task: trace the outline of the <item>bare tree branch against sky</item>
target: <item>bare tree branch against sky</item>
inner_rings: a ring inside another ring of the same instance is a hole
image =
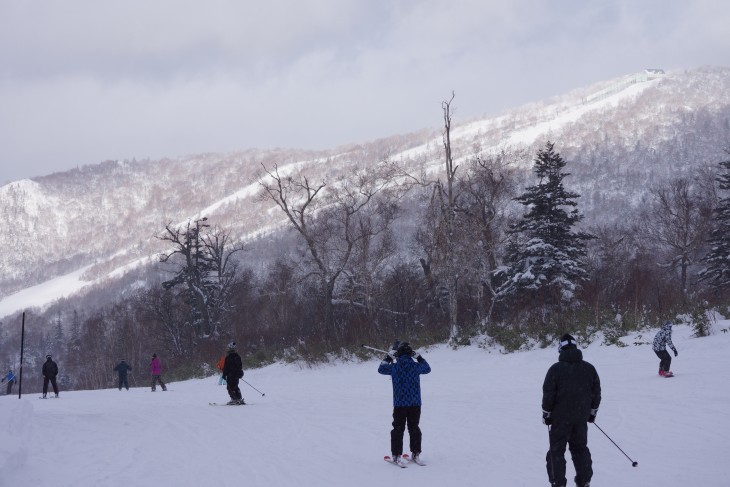
[[[651,68],[688,69],[706,65],[728,65],[730,57],[730,2],[711,0],[606,0],[590,2],[571,0],[246,0],[171,0],[111,2],[84,0],[19,2],[0,0],[0,183],[46,174],[109,159],[156,158],[203,152],[219,152],[258,147],[326,148],[439,126],[441,100],[455,90],[455,120],[499,113],[527,102],[542,100],[578,87]]]

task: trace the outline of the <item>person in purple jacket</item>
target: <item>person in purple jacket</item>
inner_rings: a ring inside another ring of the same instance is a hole
[[[154,392],[156,389],[156,384],[158,381],[163,391],[167,390],[165,385],[161,378],[162,366],[159,358],[158,358],[156,353],[153,353],[152,360],[150,365],[150,369],[152,378],[151,383],[151,390]]]

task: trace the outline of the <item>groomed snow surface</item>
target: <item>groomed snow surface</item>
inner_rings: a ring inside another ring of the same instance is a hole
[[[544,465],[548,442],[547,427],[541,423],[541,385],[548,367],[558,358],[555,348],[504,355],[493,349],[437,347],[423,352],[434,371],[422,378],[423,458],[429,465],[398,469],[381,460],[388,452],[392,404],[390,377],[377,374],[378,358],[364,363],[341,363],[309,369],[293,365],[276,365],[246,372],[244,379],[267,395],[262,396],[244,383],[240,384],[248,406],[210,407],[209,401],[226,402],[226,390],[213,378],[168,384],[169,391],[150,392],[144,364],[136,364],[131,390],[61,391],[61,399],[39,400],[38,393],[0,397],[0,417],[4,420],[0,437],[0,487],[196,486],[342,486],[346,487],[408,485],[423,487],[464,486],[549,486]],[[603,400],[596,423],[638,464],[637,468],[596,428],[589,424],[589,444],[594,462],[593,486],[632,487],[730,486],[727,447],[730,441],[730,382],[728,349],[730,344],[729,321],[714,323],[712,337],[693,338],[689,326],[674,326],[673,339],[680,353],[671,366],[677,377],[668,380],[657,376],[658,361],[649,344],[656,330],[624,338],[625,348],[593,343],[583,350],[584,358],[595,365],[602,380]],[[26,369],[24,381],[39,380],[40,374]],[[574,471],[567,452],[569,485]]]

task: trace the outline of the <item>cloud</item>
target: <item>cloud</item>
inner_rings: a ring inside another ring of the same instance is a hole
[[[591,2],[572,0],[296,0],[244,1],[218,0],[202,3],[189,0],[129,1],[112,4],[93,0],[2,2],[0,11],[0,131],[3,135],[0,182],[115,158],[176,156],[191,153],[262,147],[326,148],[440,125],[440,102],[456,91],[457,118],[494,113],[648,67],[682,69],[707,64],[727,64],[730,38],[725,32],[730,20],[730,4],[706,0],[676,2],[619,0]]]

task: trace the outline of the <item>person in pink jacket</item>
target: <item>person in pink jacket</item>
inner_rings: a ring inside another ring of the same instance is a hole
[[[161,387],[163,391],[167,390],[165,385],[161,378],[161,374],[162,368],[161,363],[156,353],[153,353],[152,360],[150,365],[150,369],[152,378],[151,383],[151,390],[154,392],[156,389],[156,384],[158,381]]]

